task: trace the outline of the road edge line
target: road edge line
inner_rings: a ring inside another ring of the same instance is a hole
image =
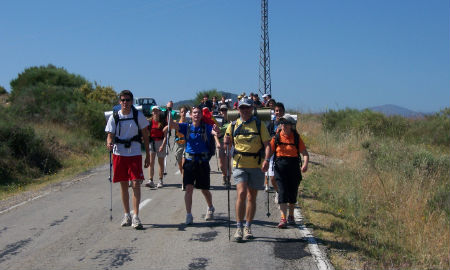
[[[304,226],[303,221],[303,217],[299,208],[295,208],[294,210],[294,214],[295,220],[298,225],[298,228],[303,238],[306,238],[308,242],[308,248],[314,259],[319,270],[334,270],[334,268],[327,258],[320,249],[315,238],[308,229]]]

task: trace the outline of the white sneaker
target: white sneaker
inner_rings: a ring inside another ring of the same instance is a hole
[[[212,208],[208,208],[205,216],[205,220],[212,220],[214,217],[215,208],[213,206]]]
[[[157,183],[157,188],[162,188],[164,184],[163,185],[163,181],[161,178],[158,184]]]
[[[138,230],[138,229],[142,229],[143,227],[141,222],[138,216],[134,215],[132,221],[132,227]]]
[[[147,187],[151,188],[155,188],[155,184],[154,184],[153,180],[149,180],[145,185]]]
[[[132,222],[130,214],[125,214],[121,222],[121,225],[122,227],[129,226],[133,223]]]
[[[193,224],[193,218],[192,214],[188,214],[187,213],[186,218],[185,224],[188,225],[189,225]]]

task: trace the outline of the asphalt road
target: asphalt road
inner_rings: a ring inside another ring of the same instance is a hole
[[[194,190],[193,207],[194,225],[184,226],[185,216],[184,193],[181,189],[181,177],[171,154],[168,164],[168,173],[165,179],[166,186],[160,189],[151,190],[143,186],[142,193],[140,217],[145,229],[138,231],[130,227],[119,227],[123,214],[119,184],[113,184],[113,220],[110,222],[110,185],[108,181],[109,165],[105,165],[63,182],[49,187],[27,198],[16,199],[13,204],[4,202],[0,207],[0,269],[323,269],[311,250],[311,237],[306,236],[299,227],[278,230],[279,213],[270,193],[270,209],[271,217],[267,217],[267,193],[259,191],[255,220],[252,226],[255,239],[244,243],[229,242],[228,231],[227,191],[221,184],[221,175],[218,171],[215,158],[211,160],[211,180],[213,200],[216,210],[214,221],[205,221],[206,204],[200,191]],[[235,191],[233,186],[230,192],[231,220],[234,221]],[[235,229],[233,222],[231,228],[231,240]],[[146,180],[149,173],[145,170]]]

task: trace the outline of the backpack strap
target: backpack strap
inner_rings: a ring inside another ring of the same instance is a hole
[[[124,144],[127,149],[131,146],[131,142],[134,141],[138,142],[142,145],[142,139],[141,141],[142,134],[138,121],[138,111],[134,106],[130,107],[132,108],[133,117],[132,119],[128,118],[124,118],[120,119],[119,116],[118,111],[114,111],[113,113],[113,117],[116,127],[116,129],[114,141],[116,143]],[[121,131],[121,124],[119,124],[123,121],[127,121],[130,120],[134,120],[137,126],[138,130],[138,134],[129,139],[124,140],[119,138]]]
[[[257,132],[240,133],[240,130],[243,124],[242,122],[237,128],[235,128],[236,124],[236,120],[231,123],[231,133],[233,141],[233,145],[235,144],[234,142],[234,138],[238,135],[243,135],[241,134],[250,135],[259,135],[260,139],[261,147],[256,153],[243,152],[239,151],[234,148],[233,155],[239,154],[242,156],[252,156],[255,158],[259,157],[258,158],[258,164],[260,164],[262,159],[262,157],[264,150],[264,145],[262,140],[261,129],[261,122],[259,118],[255,116],[254,116],[253,120],[255,121],[257,129]],[[238,165],[240,158],[239,158],[236,163],[236,167],[238,167]]]

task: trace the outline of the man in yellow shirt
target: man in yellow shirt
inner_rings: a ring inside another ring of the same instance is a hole
[[[264,123],[253,115],[253,107],[248,99],[239,100],[238,109],[241,117],[229,125],[225,133],[225,138],[224,143],[228,150],[232,144],[234,146],[233,161],[233,176],[236,186],[237,193],[236,208],[237,229],[234,237],[237,242],[244,240],[249,240],[253,238],[251,226],[256,210],[256,199],[258,190],[264,190],[264,174],[262,170],[262,162],[264,158],[265,151],[270,151],[269,146],[270,135]],[[244,216],[246,220],[244,229],[243,224]]]

